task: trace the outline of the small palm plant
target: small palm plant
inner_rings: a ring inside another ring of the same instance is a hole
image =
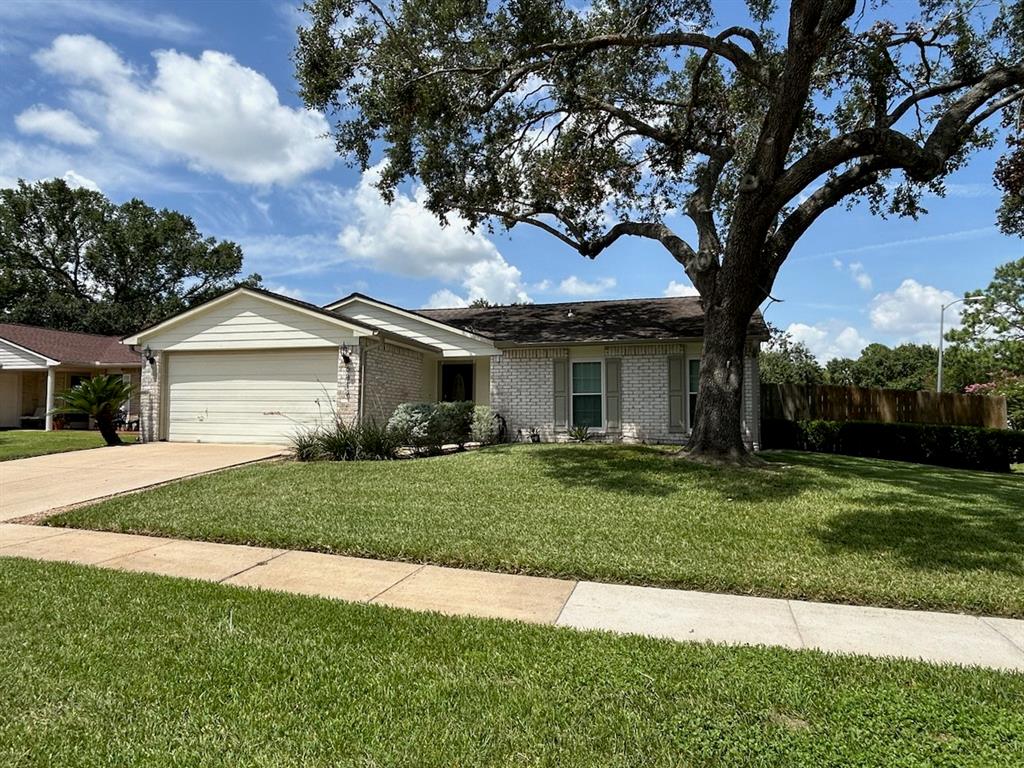
[[[58,396],[64,405],[54,410],[54,414],[84,414],[94,419],[103,438],[109,446],[121,445],[122,441],[117,433],[114,422],[122,405],[132,396],[132,387],[118,375],[99,375],[86,380]]]

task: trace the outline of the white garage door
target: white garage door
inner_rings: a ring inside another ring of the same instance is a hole
[[[284,443],[303,426],[313,426],[332,419],[331,403],[336,394],[338,353],[335,349],[197,353],[171,353],[168,358],[168,440],[186,442],[260,443]]]

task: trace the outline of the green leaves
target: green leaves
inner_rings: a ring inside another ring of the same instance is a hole
[[[189,217],[171,210],[156,210],[137,198],[117,206],[96,191],[70,188],[61,178],[29,184],[20,180],[16,188],[0,190],[0,317],[7,320],[63,329],[124,336],[237,284],[242,262],[242,250],[234,243],[203,236]],[[242,282],[259,285],[260,277],[252,274]]]
[[[73,413],[84,414],[97,419],[104,417],[113,417],[121,406],[130,399],[133,388],[118,375],[99,375],[84,380],[75,387],[58,396],[63,405],[55,410],[56,413]]]

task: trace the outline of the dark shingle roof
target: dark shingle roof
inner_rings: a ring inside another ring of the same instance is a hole
[[[107,363],[119,366],[130,365],[141,366],[140,355],[121,343],[119,337],[56,330],[20,324],[0,323],[0,339],[5,339],[19,346],[61,363],[79,363],[91,365],[98,363]]]
[[[521,344],[594,343],[629,341],[644,341],[702,337],[704,324],[700,297],[673,297],[667,298],[632,299],[545,304],[530,304],[477,308],[430,309],[416,310],[417,314],[490,338],[496,343]],[[767,339],[767,330],[759,310],[750,321],[748,332],[750,338]]]

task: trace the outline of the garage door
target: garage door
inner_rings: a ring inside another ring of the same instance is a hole
[[[244,443],[284,443],[303,426],[313,426],[332,419],[331,405],[336,393],[338,353],[335,349],[213,353],[171,353],[168,358],[168,436],[170,441]]]

